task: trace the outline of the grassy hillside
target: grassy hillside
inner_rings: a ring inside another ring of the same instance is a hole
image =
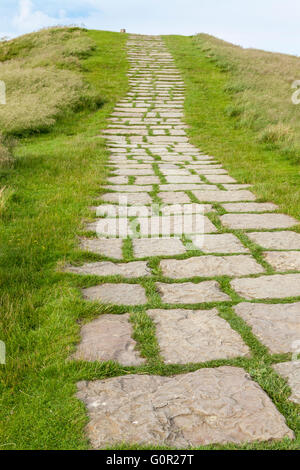
[[[300,77],[300,59],[296,57],[242,48],[203,34],[191,37],[171,36],[164,38],[176,61],[177,65],[182,72],[186,86],[185,114],[192,142],[204,151],[216,156],[236,179],[241,183],[250,183],[254,185],[254,191],[261,201],[272,201],[280,205],[280,210],[299,218],[300,210],[300,175],[299,171],[300,155],[300,105],[294,105],[291,100],[292,92],[291,85],[293,81]]]
[[[45,132],[26,136],[26,130],[36,130],[40,125],[33,126],[34,112],[29,127],[23,127],[25,137],[20,138],[15,149],[15,163],[8,169],[2,170],[0,184],[5,201],[0,216],[0,339],[7,344],[7,365],[0,365],[0,449],[64,449],[88,447],[83,431],[86,420],[85,408],[74,398],[77,380],[102,373],[102,366],[86,368],[79,363],[76,367],[67,361],[72,347],[79,339],[79,318],[94,313],[95,308],[85,304],[73,279],[57,272],[57,262],[79,258],[83,254],[78,251],[76,235],[82,226],[82,219],[91,216],[87,207],[93,203],[91,198],[99,193],[99,186],[105,179],[104,164],[107,156],[104,140],[98,137],[117,100],[126,93],[127,85],[126,34],[93,31],[75,31],[78,42],[74,42],[68,30],[58,30],[54,35],[69,37],[60,53],[50,46],[48,58],[41,53],[40,46],[45,51],[44,37],[52,31],[43,31],[27,38],[35,38],[24,47],[9,49],[9,44],[1,46],[2,57],[15,61],[24,60],[40,69],[42,58],[53,67],[58,81],[69,72],[78,84],[84,84],[83,90],[78,88],[67,106],[62,96],[56,101],[54,82],[47,82],[54,109],[58,110],[57,114],[45,113],[43,118],[52,125]],[[102,105],[99,109],[77,106],[86,90],[91,90],[94,96],[100,96]],[[63,96],[67,97],[69,89],[68,82],[64,86]],[[80,55],[67,52],[75,46]],[[25,109],[19,109],[25,117]],[[65,60],[69,65],[65,70]]]

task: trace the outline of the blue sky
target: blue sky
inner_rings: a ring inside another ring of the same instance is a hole
[[[46,26],[61,24],[71,24],[84,25],[88,28],[118,31],[122,28],[126,28],[129,32],[151,34],[181,34],[190,35],[199,32],[204,32],[245,47],[251,47],[300,55],[300,0],[81,0],[0,0],[0,37],[7,36],[12,37],[39,29]]]

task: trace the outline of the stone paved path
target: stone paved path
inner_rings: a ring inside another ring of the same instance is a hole
[[[238,357],[251,358],[251,351],[242,338],[219,313],[219,305],[234,301],[234,312],[252,329],[253,333],[271,354],[294,352],[295,344],[300,338],[300,264],[300,235],[291,229],[298,222],[287,215],[280,214],[273,203],[258,203],[247,185],[241,184],[228,175],[216,159],[203,153],[189,142],[183,118],[184,83],[160,37],[131,36],[128,42],[128,54],[131,65],[129,74],[130,90],[125,98],[120,101],[112,114],[109,127],[104,133],[110,153],[110,175],[106,186],[107,192],[99,198],[99,206],[93,208],[98,218],[87,226],[87,230],[97,232],[98,237],[81,239],[82,249],[101,255],[103,260],[65,269],[78,274],[102,276],[97,284],[83,290],[84,299],[124,306],[124,314],[103,315],[82,328],[82,340],[73,358],[94,361],[114,360],[125,366],[147,365],[147,358],[140,357],[139,346],[132,337],[131,309],[144,312],[153,322],[162,360],[167,364],[199,363],[217,359],[230,360]],[[86,404],[90,418],[87,433],[95,449],[122,442],[145,444],[162,444],[185,447],[214,443],[262,441],[294,436],[268,395],[243,370],[230,365],[201,368],[195,372],[168,377],[139,374],[133,369],[128,376],[78,383],[78,396]],[[291,400],[300,402],[300,367],[289,361],[274,365],[275,371],[288,380],[293,392]],[[116,227],[120,235],[133,234],[136,227],[140,237],[125,242],[116,236]],[[154,294],[147,290],[143,281],[153,279]],[[120,197],[126,198],[129,208],[117,205]],[[253,248],[261,247],[262,255],[255,258]],[[183,230],[180,212],[183,207],[186,215]],[[146,205],[148,209],[139,211],[136,205]],[[168,231],[177,237],[168,239]],[[230,278],[226,286],[221,280]],[[158,203],[164,204],[157,213]]]

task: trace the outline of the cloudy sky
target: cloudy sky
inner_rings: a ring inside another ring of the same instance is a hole
[[[300,0],[80,0],[0,0],[0,37],[7,36],[12,37],[39,29],[46,26],[65,24],[85,25],[87,28],[117,31],[125,27],[129,32],[151,34],[181,34],[190,35],[199,32],[205,32],[239,45],[300,55]]]

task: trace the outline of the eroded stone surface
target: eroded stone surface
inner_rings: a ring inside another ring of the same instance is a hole
[[[229,296],[221,291],[218,282],[214,281],[206,281],[199,283],[194,283],[190,282],[169,284],[165,283],[156,283],[156,287],[162,298],[162,303],[179,304],[194,304],[206,302],[223,301],[230,300]]]
[[[287,426],[284,419],[265,392],[250,377],[242,368],[226,367],[201,369],[191,373],[169,377],[142,375],[131,375],[90,382],[83,381],[78,384],[77,397],[86,404],[90,420],[86,430],[93,447],[97,449],[126,442],[139,444],[162,445],[183,448],[194,447],[216,443],[224,444],[230,442],[239,443],[255,441],[267,441],[286,437],[293,438],[293,433]]]
[[[254,242],[262,247],[266,249],[283,250],[300,250],[300,234],[292,231],[281,231],[279,232],[257,232],[247,233],[247,236]]]
[[[300,251],[293,251],[283,252],[277,251],[273,252],[264,252],[264,257],[269,264],[277,271],[300,271]]]
[[[251,327],[255,336],[266,346],[272,354],[293,352],[293,345],[295,341],[299,340],[300,336],[300,302],[295,303],[280,304],[246,303],[241,303],[234,307],[235,312],[244,319]]]
[[[300,274],[287,274],[283,275],[278,274],[274,275],[266,276],[261,276],[257,278],[251,278],[235,279],[231,281],[232,288],[242,297],[249,299],[260,299],[296,297],[300,295]]]
[[[255,200],[255,196],[251,192],[246,190],[230,191],[224,191],[220,190],[216,191],[200,191],[194,190],[193,193],[200,202],[215,202],[238,201],[251,201]]]
[[[83,289],[83,293],[84,297],[88,300],[94,301],[98,301],[102,303],[106,303],[118,305],[138,305],[147,303],[147,300],[144,288],[138,284],[125,284],[119,283],[113,284],[107,283],[105,284],[99,285]]]
[[[241,243],[239,239],[232,234],[206,234],[203,235],[192,237],[192,241],[194,245],[197,249],[201,250],[206,253],[242,253],[250,251]]]
[[[133,244],[134,256],[137,258],[141,258],[155,256],[166,256],[171,255],[171,256],[185,253],[186,251],[183,244],[179,239],[173,238],[169,238],[165,239],[161,238],[146,238],[144,239],[137,239],[133,240]]]
[[[122,254],[122,245],[123,241],[120,239],[100,239],[102,238],[94,239],[82,238],[80,241],[80,247],[85,250],[98,254],[109,257],[117,259],[122,259],[123,255]]]
[[[194,257],[183,260],[168,259],[160,261],[160,266],[164,276],[176,279],[200,276],[201,277],[210,277],[227,275],[230,276],[241,276],[260,273],[264,271],[261,265],[258,264],[252,257],[245,255],[222,256],[204,255],[205,256]]]
[[[266,213],[264,214],[226,214],[220,217],[221,222],[224,226],[229,227],[233,229],[267,229],[286,228],[291,227],[297,224],[296,220],[289,216],[284,214],[276,214]]]
[[[244,356],[249,353],[249,349],[243,342],[238,333],[231,329],[228,323],[219,316],[217,309],[207,310],[190,310],[182,309],[170,310],[156,309],[147,311],[148,315],[152,318],[156,326],[156,334],[162,355],[166,363],[176,363],[183,364],[191,362],[203,362],[218,359],[227,359],[240,356]]]
[[[274,211],[279,208],[275,204],[269,203],[258,203],[252,202],[254,203],[236,203],[222,204],[223,208],[228,212],[267,212]]]
[[[108,361],[110,360],[118,362],[122,365],[127,366],[137,366],[145,362],[140,356],[136,349],[136,343],[132,338],[132,327],[129,318],[129,314],[118,315],[112,314],[106,314],[85,325],[81,329],[81,341],[77,348],[76,352],[73,356],[74,359],[89,361]]]
[[[81,266],[69,266],[65,268],[65,271],[78,274],[92,275],[103,276],[113,276],[117,275],[130,278],[135,277],[149,276],[152,273],[146,262],[142,261],[137,261],[125,263],[113,263],[109,261],[104,261],[100,262],[86,263]]]
[[[286,362],[273,365],[274,370],[280,375],[287,380],[289,388],[290,387],[292,392],[289,398],[292,401],[300,405],[300,361],[295,361],[293,362]]]

